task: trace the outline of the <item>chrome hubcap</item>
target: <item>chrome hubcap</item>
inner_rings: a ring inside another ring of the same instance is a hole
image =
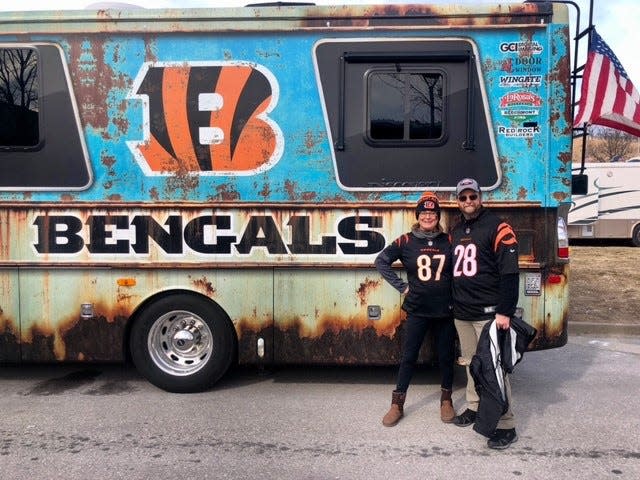
[[[205,366],[213,351],[212,333],[210,328],[202,318],[189,311],[176,310],[169,312],[158,318],[149,331],[148,340],[148,346],[150,355],[155,364],[163,371],[172,375],[184,376],[193,374]]]

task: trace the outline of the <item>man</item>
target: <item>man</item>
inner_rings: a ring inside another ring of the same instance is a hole
[[[469,368],[470,361],[476,351],[477,343],[484,325],[495,319],[497,329],[510,329],[510,319],[515,311],[518,299],[519,284],[517,240],[511,227],[482,205],[482,194],[477,181],[471,178],[464,178],[457,185],[456,192],[461,218],[451,231],[454,270],[453,279],[454,322],[459,336],[461,351],[459,363],[466,366],[467,374],[466,400],[468,405],[465,411],[454,418],[454,424],[463,427],[471,425],[475,422],[479,400]],[[496,449],[504,449],[517,440],[514,417],[511,407],[511,393],[508,378],[504,382],[509,409],[499,420],[496,431],[488,439],[488,447]]]

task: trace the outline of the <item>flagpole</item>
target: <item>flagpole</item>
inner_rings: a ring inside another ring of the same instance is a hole
[[[581,12],[580,6],[575,2],[571,0],[550,0],[546,2],[543,0],[528,0],[534,3],[556,3],[574,6],[576,13],[576,20],[574,41],[573,64],[573,68],[570,76],[572,89],[571,96],[571,125],[574,122],[577,90],[577,80],[583,76],[578,74],[585,68],[585,65],[578,67],[578,52],[580,40],[586,35],[588,35],[587,52],[591,46],[593,25],[593,0],[589,0],[589,20],[587,28],[580,32],[581,20],[580,16]],[[586,154],[586,145],[588,133],[587,125],[585,122],[582,127],[572,127],[573,132],[572,139],[582,137],[581,166],[579,175],[583,174],[585,168]],[[577,136],[576,132],[581,132]]]
[[[575,2],[571,0],[528,0],[534,3],[554,3],[571,5],[575,8],[576,14],[576,20],[574,42],[573,67],[571,76],[572,84],[571,118],[573,122],[575,112],[576,98],[576,89],[577,79],[582,77],[577,73],[584,69],[584,65],[578,68],[578,57],[579,41],[586,35],[588,35],[587,51],[591,44],[591,32],[593,29],[593,0],[589,0],[589,21],[588,26],[584,31],[580,31],[581,20],[580,16],[581,12],[580,6]]]

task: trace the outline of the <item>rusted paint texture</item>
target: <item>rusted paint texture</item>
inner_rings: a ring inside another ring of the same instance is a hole
[[[395,364],[399,362],[400,346],[398,337],[379,336],[374,327],[368,327],[361,330],[339,330],[327,329],[318,337],[313,338],[305,337],[301,339],[296,328],[291,328],[283,330],[275,329],[274,334],[274,342],[278,349],[279,354],[277,360],[281,363],[299,363],[310,362],[320,364],[350,364],[383,365]]]
[[[112,109],[109,103],[103,100],[110,98],[114,90],[126,91],[128,79],[113,69],[112,64],[117,63],[118,53],[117,47],[110,53],[106,49],[109,44],[107,35],[100,35],[88,37],[77,35],[67,37],[67,46],[70,63],[69,68],[73,79],[74,87],[83,125],[90,127],[102,132],[103,138],[110,139],[110,124],[118,124],[122,127],[128,127],[128,122],[124,114],[124,106],[120,105]]]
[[[4,363],[11,362],[18,362],[20,358],[20,352],[19,335],[18,330],[14,323],[8,319],[5,318],[0,305],[0,362]]]
[[[239,330],[239,354],[238,363],[243,364],[269,363],[280,364],[301,364],[305,363],[343,365],[396,365],[400,360],[402,340],[404,332],[404,315],[400,315],[392,322],[397,326],[391,335],[381,335],[371,323],[366,328],[344,329],[345,323],[339,319],[327,320],[314,337],[301,336],[301,325],[292,324],[283,328],[262,328],[255,330],[246,322],[241,322],[236,326]],[[433,361],[434,354],[433,339],[430,336],[420,352],[418,362],[425,363]],[[265,341],[265,358],[261,360],[257,357],[257,342],[260,337]]]
[[[566,344],[569,266],[556,259],[556,219],[570,197],[571,131],[568,16],[563,8],[539,1],[517,4],[444,5],[408,4],[258,7],[228,9],[16,12],[0,21],[0,44],[34,48],[55,79],[41,78],[42,85],[59,85],[69,99],[68,112],[38,123],[46,141],[65,124],[78,139],[73,155],[63,146],[49,157],[38,149],[0,149],[0,177],[23,179],[36,175],[18,170],[25,159],[66,174],[77,169],[54,169],[52,161],[83,157],[87,180],[73,186],[0,184],[0,361],[75,362],[122,361],[126,356],[130,323],[145,307],[167,294],[198,296],[212,302],[212,312],[229,318],[236,333],[240,364],[298,363],[392,365],[399,362],[404,329],[401,295],[381,278],[373,266],[377,254],[415,223],[415,202],[431,184],[442,205],[442,225],[446,231],[457,221],[456,176],[487,173],[470,155],[472,172],[461,172],[439,151],[446,164],[439,173],[430,164],[417,174],[414,167],[443,145],[415,140],[392,143],[366,137],[383,116],[363,128],[368,103],[330,97],[341,88],[363,92],[360,63],[346,65],[342,54],[358,41],[352,54],[374,62],[371,71],[381,72],[396,62],[383,59],[403,45],[412,53],[441,49],[456,57],[436,66],[446,72],[465,72],[459,92],[470,91],[478,106],[450,103],[477,114],[469,138],[484,132],[493,174],[482,185],[485,204],[513,226],[519,241],[521,277],[520,305],[538,333],[530,348],[543,349]],[[454,161],[475,153],[451,141],[460,129],[442,134]],[[523,284],[525,274],[541,275],[541,295],[525,295]],[[403,57],[413,70],[434,69],[433,60]],[[40,99],[39,112],[52,112],[51,94]],[[433,344],[428,342],[420,354],[421,361],[433,360]],[[430,177],[406,182],[396,175],[396,164],[410,176]],[[331,85],[342,72],[358,85]],[[82,304],[93,306],[94,317],[81,319]],[[258,357],[258,339],[264,340],[265,357]],[[366,160],[365,168],[354,167],[354,157]],[[367,316],[379,310],[380,319]]]
[[[238,339],[239,363],[312,363],[389,365],[397,363],[400,355],[404,316],[396,305],[383,306],[385,314],[381,320],[371,321],[366,318],[366,291],[371,288],[379,289],[378,282],[368,280],[360,283],[359,314],[346,316],[316,312],[318,319],[311,324],[293,316],[292,320],[274,319],[269,314],[260,314],[254,309],[252,315],[236,321],[231,310]],[[116,294],[120,305],[112,314],[102,305],[96,305],[97,317],[83,320],[75,316],[59,324],[38,323],[25,331],[20,343],[12,323],[5,321],[0,339],[3,354],[2,361],[121,361],[126,347],[125,328],[130,314],[139,302],[136,295],[126,295],[121,292]],[[561,346],[566,343],[567,310],[565,305],[560,314],[553,313],[553,305],[547,314],[543,314],[544,304],[535,302],[525,308],[525,320],[530,321],[537,318],[545,319],[542,324],[532,321],[539,332],[529,348],[536,350]],[[215,293],[215,285],[206,278],[195,274],[188,277],[197,291]],[[566,277],[561,284],[544,283],[547,298],[561,297],[566,290]],[[264,338],[266,356],[261,360],[257,355],[257,338]],[[421,357],[425,361],[431,357],[433,351],[426,347]],[[332,310],[329,305],[322,310]],[[160,273],[152,275],[157,279]],[[334,311],[339,312],[336,304]]]
[[[567,340],[568,306],[568,288],[569,264],[556,267],[544,274],[544,301],[534,302],[529,310],[525,312],[525,319],[533,325],[538,331],[536,336],[530,346],[531,350],[537,350],[560,347],[566,344]],[[552,283],[548,280],[550,275],[558,276],[562,280],[558,283]],[[534,297],[541,300],[541,297]]]
[[[413,4],[409,5],[390,4],[362,7],[345,5],[336,10],[340,14],[329,18],[309,18],[301,25],[308,28],[327,26],[327,20],[331,28],[358,27],[362,28],[371,27],[412,25],[445,26],[471,26],[475,27],[492,25],[529,24],[535,24],[548,20],[550,13],[549,5],[530,3],[523,4],[513,4],[488,7],[480,14],[470,16],[464,6],[422,5]]]
[[[77,361],[123,361],[125,349],[124,342],[124,333],[127,317],[119,316],[109,319],[103,316],[99,316],[89,319],[83,319],[77,322],[63,333],[62,338],[66,346],[66,360]]]
[[[216,290],[211,281],[204,276],[200,278],[192,278],[192,284],[198,292],[199,291],[209,298],[214,298],[215,296]]]
[[[354,265],[343,264],[328,277],[328,271],[316,273],[309,268],[306,281],[298,271],[283,272],[275,289],[278,309],[273,337],[278,330],[289,348],[296,342],[306,344],[328,336],[355,338],[369,338],[367,331],[374,332],[383,344],[394,343],[386,339],[394,338],[400,322],[399,309],[399,297],[386,298],[395,294],[376,273],[363,272],[356,277],[349,271]],[[221,279],[232,270],[223,270],[212,276],[207,273],[186,273],[186,280],[175,283],[220,302],[234,320],[241,344],[255,344],[256,333],[270,324],[273,291],[270,283],[260,279],[264,292],[259,294],[255,286],[237,284]],[[94,301],[102,306],[97,310],[101,316],[95,328],[101,328],[109,338],[113,340],[123,331],[125,320],[142,300],[164,283],[171,284],[171,277],[160,281],[158,277],[164,272],[157,269],[165,253],[160,250],[156,252],[148,251],[149,272],[134,271],[129,274],[141,284],[134,289],[118,288],[111,298],[102,296]],[[102,358],[106,355],[119,355],[124,340],[109,341],[110,353],[101,352],[98,347],[67,346],[67,340],[74,337],[74,331],[84,331],[86,325],[73,316],[71,320],[56,323],[47,330],[40,326],[25,335],[26,346],[25,353],[29,355],[52,356],[59,359]],[[537,227],[546,213],[540,208],[520,209],[515,216],[511,209],[494,207],[497,214],[512,224],[517,232],[521,246],[521,260],[525,269],[545,262],[544,232]],[[243,297],[244,292],[251,292],[266,301],[259,314],[255,306],[252,316],[236,316],[231,298]],[[378,249],[389,243],[413,221],[413,210],[409,210],[403,219],[382,217],[391,224]],[[557,323],[550,325],[533,325],[546,335],[538,339],[536,345],[547,346],[558,342],[555,338],[562,327],[567,312],[563,312]],[[20,210],[12,217],[16,226],[10,245],[16,244],[21,224],[31,232],[35,221]],[[313,218],[314,226],[327,234],[335,225],[334,211],[326,217]],[[256,262],[263,267],[248,275],[257,276],[258,271],[271,275],[265,268],[269,260],[264,247],[255,248]],[[381,320],[373,322],[366,319],[366,307],[371,304],[383,306],[385,314]],[[545,318],[544,305],[535,302],[526,307],[531,318]],[[289,225],[292,213],[286,211],[273,211],[276,225]],[[68,256],[44,253],[41,260],[49,266],[59,258],[69,263]],[[555,298],[555,291],[561,292],[567,289],[566,285],[545,284],[545,293]],[[161,225],[169,212],[155,209],[149,212]],[[454,221],[455,211],[444,211],[443,218],[445,226]],[[76,266],[86,268],[92,264],[92,255],[85,250],[86,258]],[[79,224],[86,225],[91,215],[86,211],[79,211]],[[124,255],[127,262],[124,266],[131,268],[133,250],[129,247]],[[377,250],[363,258],[366,262],[361,266],[371,266]],[[238,292],[220,291],[221,281],[230,285]],[[119,261],[116,254],[105,259],[111,265]],[[274,266],[281,265],[285,256],[277,254]],[[250,267],[251,257],[243,255],[244,267]],[[114,299],[118,302],[114,313],[107,307]],[[292,298],[305,301],[300,306],[292,305]],[[56,317],[69,318],[68,312],[59,312]],[[313,240],[318,246],[321,235],[313,235]],[[203,212],[194,209],[192,219]],[[203,266],[202,256],[193,258]],[[45,211],[45,217],[52,218],[53,212]],[[221,259],[218,254],[215,259],[219,268]],[[48,296],[45,305],[50,305],[53,299]],[[13,248],[6,251],[9,256],[15,253]],[[55,338],[55,342],[44,342],[49,337]],[[295,212],[297,216],[303,216],[303,210]],[[328,295],[328,286],[336,291]],[[166,264],[176,266],[175,259]],[[335,256],[330,256],[329,261],[336,262]],[[29,353],[49,350],[50,353]],[[111,214],[115,216],[123,212],[115,211]],[[290,240],[282,240],[283,244],[289,244]],[[187,264],[182,256],[182,266]],[[233,268],[241,266],[234,262]]]
[[[526,2],[521,4],[437,5],[418,4],[402,5],[397,4],[364,6],[360,5],[307,6],[303,7],[259,7],[204,9],[182,9],[160,10],[161,16],[155,17],[143,10],[90,10],[61,13],[55,12],[38,13],[22,12],[5,22],[4,31],[11,32],[22,23],[28,23],[30,33],[48,33],[52,31],[71,33],[75,32],[110,33],[118,32],[143,33],[152,28],[177,32],[198,32],[214,30],[218,32],[259,31],[290,31],[297,28],[311,28],[325,30],[348,27],[357,28],[412,25],[465,25],[479,27],[494,25],[511,25],[538,24],[548,21],[552,8],[549,3]],[[58,22],[63,18],[68,21],[62,23]]]
[[[126,321],[126,317],[116,317],[112,322],[102,315],[96,318],[80,319],[71,326],[61,328],[55,332],[48,331],[38,328],[33,328],[27,334],[20,345],[21,353],[21,360],[25,362],[62,362],[66,361],[75,362],[120,362],[124,360],[124,328]],[[57,345],[58,335],[60,339],[61,345]]]
[[[360,286],[357,291],[357,295],[361,306],[368,304],[368,299],[369,293],[373,290],[380,288],[383,283],[383,279],[374,279],[366,278],[364,282],[360,283]]]

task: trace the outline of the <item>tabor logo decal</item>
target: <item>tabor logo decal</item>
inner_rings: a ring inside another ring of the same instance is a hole
[[[177,172],[196,172],[202,175],[251,175],[271,168],[281,157],[284,146],[282,133],[279,127],[268,115],[277,104],[279,91],[277,81],[271,72],[259,65],[235,62],[188,62],[172,63],[156,62],[143,65],[132,87],[129,98],[142,99],[144,140],[127,142],[146,175],[167,175]]]

